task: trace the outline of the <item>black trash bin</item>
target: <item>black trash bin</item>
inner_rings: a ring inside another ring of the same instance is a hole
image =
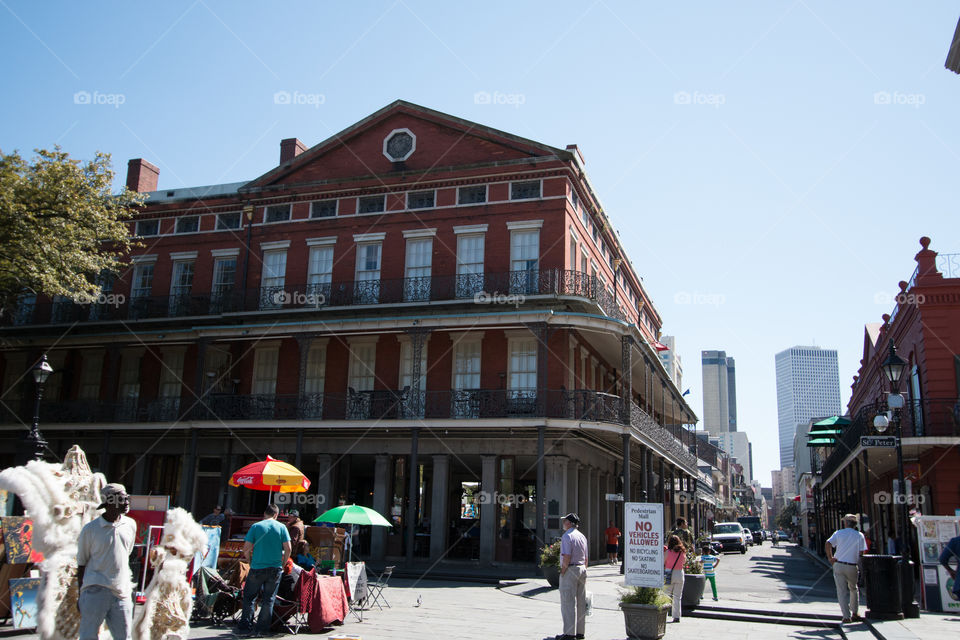
[[[904,619],[903,611],[899,562],[901,556],[883,555],[862,555],[862,565],[864,572],[868,608],[866,614],[868,618],[884,620]]]

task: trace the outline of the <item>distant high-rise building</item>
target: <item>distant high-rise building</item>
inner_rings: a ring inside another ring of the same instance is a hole
[[[738,463],[742,465],[744,478],[748,484],[753,480],[752,451],[752,445],[749,441],[746,432],[728,432],[719,434],[716,437],[718,447],[727,453],[732,457],[736,458]]]
[[[837,357],[837,351],[813,346],[796,346],[775,355],[780,455],[780,466],[785,467],[794,465],[794,436],[799,425],[806,425],[812,417],[827,417],[840,414],[841,410]]]
[[[680,356],[676,349],[676,341],[674,336],[669,336],[663,335],[659,341],[669,349],[659,352],[659,356],[668,374],[674,381],[678,389],[683,390],[682,385],[682,365]]]
[[[725,351],[702,351],[703,404],[703,427],[713,435],[737,431],[736,416],[736,400],[735,363],[733,357],[727,357]]]

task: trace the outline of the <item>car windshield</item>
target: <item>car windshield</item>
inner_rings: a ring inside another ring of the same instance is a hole
[[[714,534],[740,534],[741,530],[739,525],[727,524],[723,524],[714,526]]]

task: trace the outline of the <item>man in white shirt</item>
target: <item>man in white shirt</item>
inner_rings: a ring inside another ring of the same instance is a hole
[[[79,631],[79,640],[97,640],[100,625],[105,622],[114,640],[129,640],[131,636],[133,607],[131,596],[132,584],[129,557],[134,548],[137,526],[134,520],[124,515],[129,509],[129,498],[122,484],[108,484],[101,491],[102,504],[98,508],[105,509],[103,515],[84,526],[79,536],[77,557],[80,592],[78,606],[81,616]]]
[[[834,532],[826,542],[825,551],[828,559],[831,564],[844,623],[849,623],[854,620],[861,620],[858,614],[859,596],[857,583],[859,574],[858,563],[867,546],[863,534],[856,530],[858,515],[846,514],[842,519],[843,527]]]

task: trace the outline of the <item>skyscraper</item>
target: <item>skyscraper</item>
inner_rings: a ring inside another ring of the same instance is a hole
[[[704,428],[712,435],[737,431],[736,414],[736,398],[735,363],[733,357],[727,357],[725,351],[702,351],[703,403],[704,401],[703,420]]]
[[[839,415],[841,411],[837,356],[837,351],[813,346],[795,346],[775,355],[780,453],[780,467],[794,466],[794,436],[799,425],[806,425],[811,418]]]
[[[676,349],[676,340],[674,336],[662,335],[659,340],[667,349],[659,352],[659,356],[668,374],[674,381],[677,387],[682,390],[682,365],[680,356]]]

